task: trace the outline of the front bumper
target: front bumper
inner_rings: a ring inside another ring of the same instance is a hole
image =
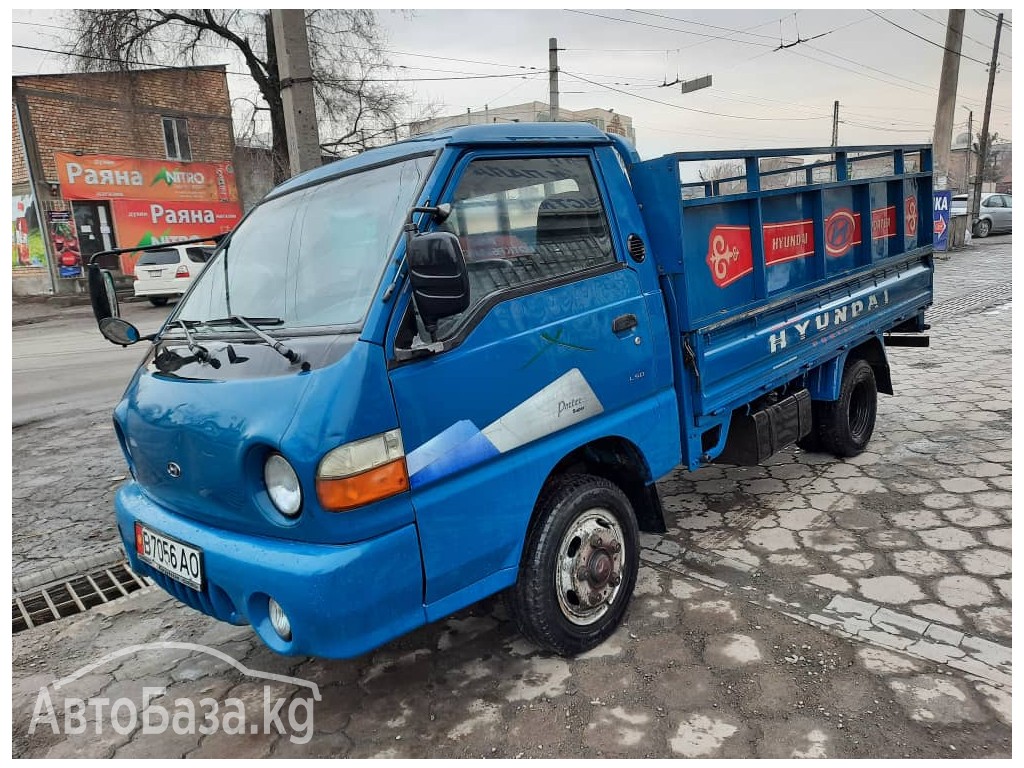
[[[288,655],[305,654],[329,658],[350,658],[363,654],[425,623],[421,559],[416,528],[411,524],[373,539],[346,545],[313,544],[240,534],[205,525],[179,516],[148,498],[137,484],[131,481],[116,492],[115,505],[118,528],[134,572],[149,577],[182,602],[220,620],[238,624],[251,624],[264,643],[276,652]],[[201,593],[172,580],[138,559],[135,552],[134,525],[137,521],[203,551],[204,587]],[[268,597],[272,597],[286,610],[293,633],[289,641],[282,640],[273,629],[268,618]]]

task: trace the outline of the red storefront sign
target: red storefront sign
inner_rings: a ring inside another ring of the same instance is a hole
[[[64,200],[106,200],[129,199],[142,200],[239,201],[232,163],[183,162],[98,154],[76,155],[71,153],[57,152],[54,160]]]
[[[232,202],[187,202],[115,200],[110,203],[119,247],[147,246],[213,236],[231,231],[244,215],[239,204]],[[121,258],[121,269],[126,274],[132,273],[139,254],[123,254]]]

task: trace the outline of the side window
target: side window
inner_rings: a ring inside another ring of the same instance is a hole
[[[209,260],[213,250],[199,247],[188,247],[186,250],[189,260],[196,263],[204,263]]]
[[[441,337],[448,335],[486,298],[496,293],[615,262],[608,222],[590,163],[586,157],[491,158],[472,161],[464,170],[451,201],[454,211],[442,227],[458,235],[467,261],[470,283],[470,305],[464,314],[444,320],[439,327]]]
[[[1000,208],[1004,207],[1002,196],[994,195],[990,196],[985,204],[985,207],[994,208]]]

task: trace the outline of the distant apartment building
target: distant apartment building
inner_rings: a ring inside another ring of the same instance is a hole
[[[534,101],[522,104],[481,110],[435,118],[413,123],[410,127],[410,131],[413,136],[461,126],[513,122],[549,122],[551,118],[549,104],[542,102]],[[558,122],[588,122],[600,130],[622,136],[635,144],[635,135],[631,117],[610,110],[595,108],[580,110],[572,110],[560,108],[558,112]]]
[[[133,72],[84,73],[12,77],[12,167],[13,291],[14,295],[79,293],[84,290],[84,269],[93,253],[112,248],[149,245],[230,231],[243,213],[235,178],[233,122],[224,66],[153,69]],[[132,275],[135,259],[130,254],[111,262],[127,280]]]

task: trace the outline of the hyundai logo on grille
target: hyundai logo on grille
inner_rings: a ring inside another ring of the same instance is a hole
[[[179,465],[174,462],[169,462],[167,466],[167,472],[172,478],[176,478],[180,477],[181,473],[181,469]]]

